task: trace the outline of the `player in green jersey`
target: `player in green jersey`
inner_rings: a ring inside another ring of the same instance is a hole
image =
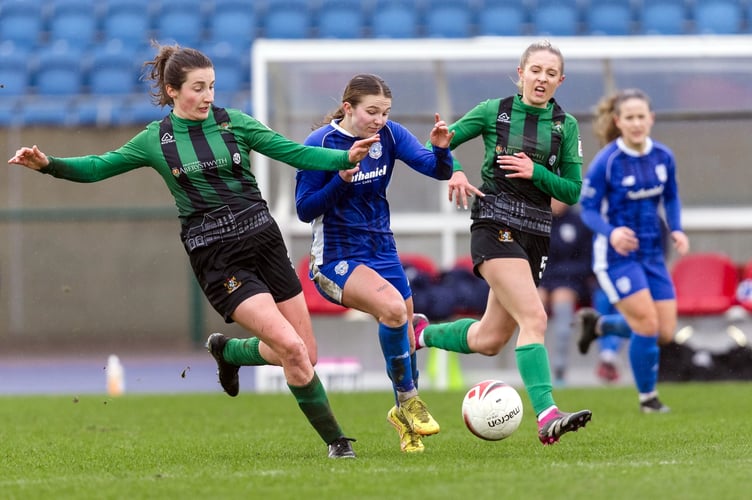
[[[582,176],[582,156],[578,123],[575,118],[563,111],[552,97],[565,78],[563,57],[558,49],[546,41],[530,45],[522,54],[518,70],[518,93],[509,97],[481,102],[448,128],[455,133],[450,148],[482,135],[485,151],[481,172],[482,184],[479,189],[470,184],[462,171],[456,171],[449,183],[449,200],[467,209],[468,197],[475,195],[472,208],[471,251],[475,273],[487,281],[490,287],[486,310],[480,320],[462,319],[449,323],[430,325],[416,331],[416,347],[433,347],[456,352],[497,355],[519,329],[515,352],[518,369],[538,419],[538,436],[543,445],[556,443],[562,434],[582,428],[592,418],[589,409],[567,414],[559,410],[553,399],[551,370],[544,340],[547,323],[547,315],[537,289],[548,255],[552,217],[551,197],[570,205],[578,201]]]
[[[311,321],[300,285],[278,227],[270,214],[251,170],[249,153],[254,151],[301,169],[311,168],[337,170],[351,169],[368,153],[369,147],[379,139],[378,135],[355,142],[347,151],[304,146],[286,138],[239,110],[218,108],[214,104],[215,74],[211,60],[202,52],[189,48],[155,45],[158,51],[153,60],[145,63],[146,75],[153,83],[154,104],[173,108],[163,120],[153,122],[119,149],[99,155],[64,158],[45,155],[37,146],[20,148],[8,163],[17,164],[60,178],[78,182],[95,182],[142,167],[151,167],[159,173],[174,197],[181,224],[181,238],[198,281],[211,304],[228,323],[235,322],[256,336],[244,339],[230,339],[219,333],[211,334],[206,346],[217,361],[221,386],[232,397],[239,393],[239,366],[268,364],[283,366],[286,380],[302,411],[328,447],[330,458],[355,457],[349,438],[345,437],[330,407],[327,395],[314,369],[318,352]]]

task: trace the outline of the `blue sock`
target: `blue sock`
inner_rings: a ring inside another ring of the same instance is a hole
[[[599,347],[600,351],[612,351],[616,353],[620,350],[623,341],[622,337],[614,335],[608,334],[609,335],[604,334],[603,336],[598,337]]]
[[[659,354],[658,340],[657,336],[644,336],[633,333],[631,339],[629,350],[629,358],[638,392],[642,394],[649,393],[655,390],[658,376]]]
[[[380,323],[378,333],[381,347],[386,363],[387,374],[391,380],[396,391],[403,392],[413,391],[415,388],[413,377],[413,369],[411,361],[411,356],[409,352],[408,328],[407,323],[397,328],[392,328]]]
[[[621,314],[608,314],[606,315],[602,315],[599,320],[600,326],[600,331],[603,336],[613,335],[624,338],[631,338],[632,331],[625,319]]]

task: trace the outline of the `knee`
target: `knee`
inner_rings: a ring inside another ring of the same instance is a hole
[[[407,321],[407,307],[405,302],[400,296],[399,300],[395,299],[391,299],[382,306],[379,318],[379,322],[390,327],[395,328],[405,324]]]
[[[310,359],[308,350],[305,345],[302,339],[298,338],[294,338],[289,341],[283,342],[280,346],[280,351],[278,354],[282,361],[283,366],[302,366],[310,363],[310,364],[315,365],[317,359]]]

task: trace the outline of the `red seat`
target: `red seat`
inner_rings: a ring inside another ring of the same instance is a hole
[[[698,253],[687,255],[679,259],[674,266],[671,273],[676,290],[678,314],[686,316],[715,315],[724,313],[736,303],[736,292],[738,281],[738,274],[736,265],[728,256],[718,253]]]
[[[309,256],[305,256],[298,261],[296,268],[296,272],[303,288],[303,292],[310,315],[338,315],[343,314],[349,310],[342,306],[329,301],[320,294],[314,283],[309,277]]]
[[[436,279],[439,275],[439,269],[435,262],[427,255],[416,253],[400,253],[399,256],[401,263],[406,270],[411,267],[420,273],[426,275],[432,279]]]

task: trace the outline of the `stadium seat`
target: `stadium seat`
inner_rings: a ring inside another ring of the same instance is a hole
[[[88,0],[53,0],[48,3],[46,15],[48,22],[48,43],[53,43],[59,40],[65,40],[69,45],[83,49],[87,48],[95,42],[99,27],[98,9],[93,6]]]
[[[109,0],[102,20],[102,35],[105,43],[114,40],[120,40],[135,50],[148,45],[151,34],[151,4],[146,0]]]
[[[105,127],[123,125],[123,100],[121,96],[91,95],[83,95],[73,100],[70,112],[71,117],[70,120],[71,125],[78,126]]]
[[[742,267],[741,272],[740,281],[737,290],[737,299],[740,305],[749,311],[752,311],[752,258]]]
[[[157,39],[163,43],[172,43],[176,42],[182,46],[189,47],[196,47],[204,38],[204,20],[203,3],[199,0],[162,0],[158,11],[155,16],[155,31]]]
[[[304,39],[312,36],[313,17],[313,13],[307,0],[268,0],[267,7],[262,22],[264,29],[263,33],[266,38],[281,39]]]
[[[431,0],[429,7],[425,12],[425,36],[432,38],[465,38],[470,37],[474,34],[476,13],[474,8],[472,2],[459,2],[455,0]]]
[[[94,50],[87,64],[86,75],[86,81],[89,93],[97,95],[127,94],[137,91],[136,83],[140,73],[135,60],[135,52],[125,47],[121,40],[113,40],[108,44]]]
[[[215,89],[216,93],[227,92],[231,93],[250,89],[249,65],[250,63],[250,47],[244,49],[236,47],[227,42],[220,42],[209,45],[203,48],[204,53],[212,60],[215,72]]]
[[[0,83],[5,87],[0,90],[3,97],[16,96],[24,95],[29,92],[30,80],[29,64],[28,63],[29,53],[16,46],[17,45],[11,41],[0,43]]]
[[[584,9],[584,33],[591,35],[602,36],[624,36],[632,34],[634,18],[634,12],[630,0],[599,0],[590,3],[588,7]]]
[[[531,18],[532,28],[535,34],[539,35],[554,36],[574,36],[579,34],[581,21],[579,6],[577,0],[537,0],[536,4],[531,10]]]
[[[364,38],[366,31],[366,9],[363,3],[349,0],[322,0],[318,13],[318,20],[316,24],[317,32],[319,38],[334,38],[351,39]]]
[[[314,283],[309,276],[309,255],[298,260],[296,267],[296,272],[303,288],[303,292],[310,314],[315,315],[337,315],[344,314],[349,309],[329,301],[319,293]]]
[[[529,18],[525,0],[484,0],[479,9],[477,35],[486,36],[521,36],[526,34],[529,26]]]
[[[24,97],[17,95],[8,95],[0,94],[0,128],[12,127],[21,125],[20,107]]]
[[[421,15],[413,0],[376,0],[374,8],[371,16],[372,30],[372,36],[375,38],[414,38],[419,36]]]
[[[649,0],[641,4],[638,15],[638,20],[641,26],[640,33],[648,35],[675,35],[688,34],[688,22],[689,15],[686,0]]]
[[[744,21],[744,15],[742,7],[737,0],[696,0],[693,8],[694,10],[693,18],[695,22],[695,31],[699,34],[736,34],[741,33]]]
[[[676,289],[678,314],[684,316],[697,316],[722,314],[735,304],[738,279],[738,272],[735,263],[726,255],[719,253],[695,253],[683,256],[676,262],[671,271],[672,280]]]
[[[13,41],[18,46],[33,48],[40,42],[40,34],[43,33],[43,12],[41,2],[30,2],[26,0],[3,0],[0,4],[0,35],[3,41]]]
[[[59,41],[53,45],[37,51],[32,64],[32,84],[37,94],[44,95],[76,95],[84,92],[84,87],[82,61],[82,52],[69,46],[63,41]]]
[[[232,45],[238,49],[248,52],[253,41],[258,36],[259,26],[259,19],[252,0],[216,0],[214,4],[214,9],[208,20],[207,39],[208,43],[217,43],[224,42]]]
[[[123,104],[123,123],[134,125],[144,125],[157,120],[161,120],[172,111],[168,106],[163,108],[154,104],[150,99],[149,96],[145,95],[134,95],[134,97]]]
[[[24,100],[20,109],[20,118],[24,126],[68,126],[73,124],[73,120],[71,112],[72,104],[75,96],[53,95],[42,95],[29,97]]]

